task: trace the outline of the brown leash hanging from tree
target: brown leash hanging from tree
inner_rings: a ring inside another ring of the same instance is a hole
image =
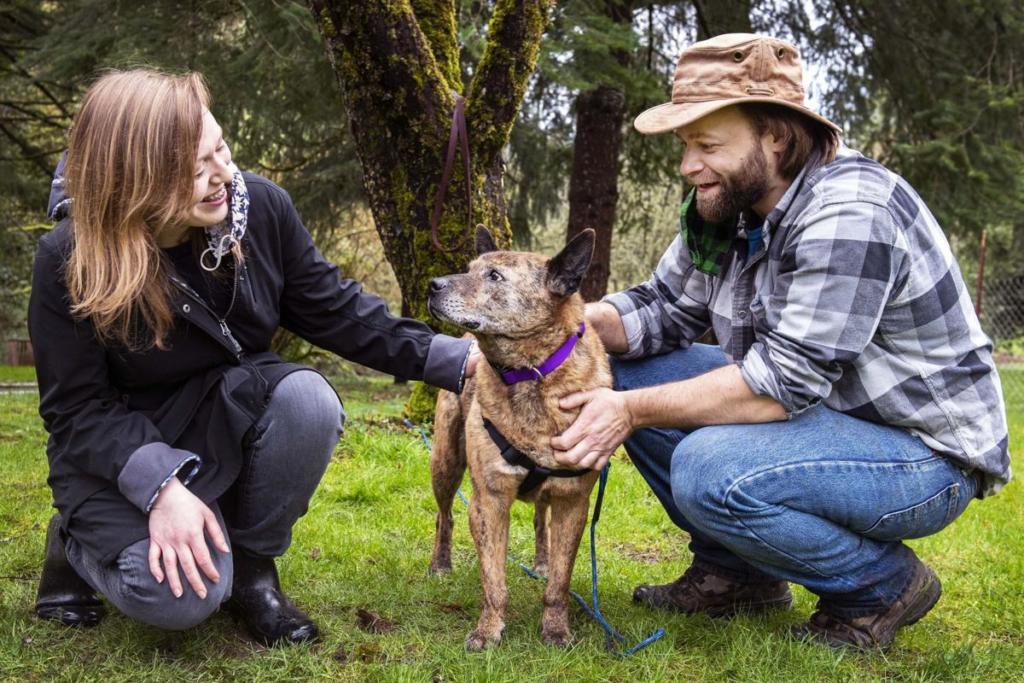
[[[449,140],[443,173],[435,197],[434,207],[431,216],[431,240],[435,248],[442,252],[449,253],[459,250],[463,246],[462,242],[451,248],[445,248],[439,241],[439,225],[447,187],[453,174],[456,149],[460,145],[464,164],[465,188],[467,206],[466,231],[469,235],[473,217],[473,196],[472,191],[470,154],[465,114],[466,98],[456,93]]]

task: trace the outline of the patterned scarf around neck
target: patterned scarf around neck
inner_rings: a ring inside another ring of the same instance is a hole
[[[208,246],[201,255],[200,264],[206,271],[212,271],[218,268],[224,255],[231,251],[235,244],[240,243],[246,231],[249,205],[249,194],[242,173],[233,162],[228,165],[232,175],[228,190],[230,195],[229,214],[223,222],[204,228]],[[71,214],[74,199],[65,194],[66,187],[64,175],[67,151],[60,158],[52,180],[48,214],[51,220],[59,221]]]

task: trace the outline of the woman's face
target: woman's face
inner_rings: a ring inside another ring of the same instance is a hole
[[[188,224],[194,227],[204,227],[218,224],[227,217],[229,209],[229,197],[228,188],[232,177],[228,166],[231,160],[231,153],[222,136],[222,130],[209,110],[204,109],[202,130],[196,158],[193,194]]]

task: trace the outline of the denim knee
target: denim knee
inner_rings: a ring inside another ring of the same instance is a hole
[[[183,590],[182,597],[176,598],[172,593],[166,578],[159,584],[149,571],[147,554],[150,540],[144,539],[125,549],[118,557],[116,565],[119,574],[117,584],[107,596],[121,612],[137,621],[166,630],[184,630],[200,624],[213,614],[230,595],[233,578],[231,555],[210,551],[221,579],[216,584],[203,576],[207,594],[205,598],[199,598],[185,578],[180,566],[178,568]]]
[[[610,367],[612,374],[614,390],[625,390],[631,388],[628,384],[629,367],[632,362],[618,359],[609,355]]]
[[[716,427],[706,427],[693,431],[680,442],[673,453],[670,478],[674,501],[685,517],[698,526],[706,526],[702,522],[713,516],[721,516],[727,514],[725,497],[734,478],[730,466],[730,453],[735,450]]]
[[[280,381],[273,393],[268,409],[274,427],[282,431],[311,436],[315,435],[336,440],[342,432],[345,420],[345,414],[339,398],[329,383],[317,372],[310,370],[300,370],[290,374]]]
[[[282,380],[275,389],[262,422],[262,457],[286,457],[296,466],[301,466],[303,471],[316,472],[317,482],[329,463],[334,447],[343,432],[345,413],[339,398],[329,383],[317,372],[310,370],[302,370],[291,373]],[[294,448],[300,448],[304,458],[297,461],[293,459]],[[273,437],[265,435],[269,431],[275,432]],[[268,448],[268,441],[277,445]]]

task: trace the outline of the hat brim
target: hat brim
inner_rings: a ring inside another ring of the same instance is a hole
[[[829,127],[841,135],[843,130],[833,122],[803,106],[791,103],[775,97],[753,96],[739,98],[715,100],[700,102],[674,103],[670,102],[650,108],[638,115],[634,121],[636,130],[644,134],[653,134],[669,132],[690,124],[699,119],[723,108],[740,104],[762,102],[786,107],[805,115]]]

